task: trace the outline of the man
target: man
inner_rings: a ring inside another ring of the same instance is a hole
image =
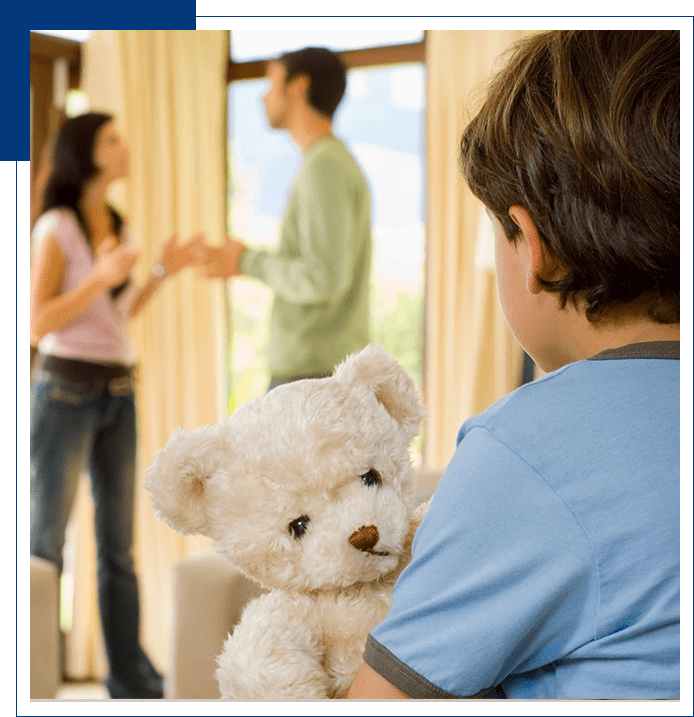
[[[291,191],[281,225],[279,246],[275,252],[250,248],[236,238],[228,237],[222,247],[205,247],[203,262],[208,277],[250,276],[265,282],[274,292],[270,323],[270,387],[298,379],[330,375],[336,365],[349,354],[362,349],[369,341],[369,314],[368,305],[371,261],[371,204],[369,187],[360,167],[342,142],[332,135],[332,119],[346,88],[346,70],[339,57],[327,49],[311,47],[285,54],[268,64],[266,75],[271,84],[263,102],[269,123],[274,129],[286,130],[302,152],[302,165]]]

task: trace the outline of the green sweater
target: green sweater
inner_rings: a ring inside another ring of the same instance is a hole
[[[247,248],[240,261],[240,273],[262,280],[274,293],[270,322],[270,373],[272,379],[282,379],[319,373],[330,373],[347,355],[363,348],[369,341],[369,294],[371,259],[371,202],[368,184],[358,164],[342,142],[330,135],[316,141],[304,152],[303,163],[292,188],[281,225],[279,246],[275,252]]]

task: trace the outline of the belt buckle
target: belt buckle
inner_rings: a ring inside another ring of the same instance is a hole
[[[130,376],[124,376],[115,378],[108,381],[108,393],[113,396],[120,396],[128,394],[132,391],[132,380]]]

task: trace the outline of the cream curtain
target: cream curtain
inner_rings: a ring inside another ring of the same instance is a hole
[[[460,136],[473,107],[476,94],[493,71],[496,59],[507,47],[525,33],[518,31],[427,31],[427,92],[427,279],[425,389],[428,413],[424,463],[433,467],[445,467],[454,452],[457,432],[465,419],[480,411],[518,385],[521,370],[522,352],[507,328],[498,300],[493,267],[479,260],[480,223],[484,216],[481,204],[468,190],[458,168],[458,149]]]
[[[83,83],[92,110],[112,111],[131,151],[131,176],[111,197],[128,218],[133,241],[140,250],[139,279],[144,281],[158,258],[162,242],[174,232],[184,241],[197,231],[205,231],[209,242],[221,243],[226,223],[226,73],[229,33],[221,31],[93,31],[87,44]],[[177,426],[188,428],[218,422],[224,415],[223,365],[227,349],[224,328],[224,291],[221,282],[206,281],[195,270],[187,270],[167,281],[143,313],[132,322],[131,332],[138,358],[138,451],[134,557],[140,583],[142,643],[159,670],[167,670],[172,610],[171,579],[173,562],[186,555],[211,549],[207,539],[182,537],[155,519],[142,483],[153,454],[162,447]],[[72,527],[74,589],[72,626],[67,636],[66,665],[70,677],[102,677],[107,670],[100,633],[96,592],[96,570],[89,485],[82,481]]]

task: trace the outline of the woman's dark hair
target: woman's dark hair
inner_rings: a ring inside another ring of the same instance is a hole
[[[57,133],[53,148],[51,169],[43,195],[42,212],[57,208],[69,208],[74,212],[85,235],[89,238],[89,231],[81,211],[79,204],[86,182],[95,176],[98,170],[93,161],[94,146],[98,132],[105,124],[113,119],[110,114],[90,112],[66,120]],[[119,237],[123,222],[122,216],[112,207],[108,206],[113,222],[114,233]]]
[[[97,174],[98,170],[93,161],[94,146],[98,132],[105,124],[113,119],[110,114],[91,112],[67,119],[59,130],[55,138],[51,161],[51,170],[43,193],[42,212],[57,208],[68,208],[73,211],[85,236],[89,239],[90,233],[79,204],[86,182]],[[113,231],[116,237],[120,237],[124,219],[112,206],[108,205]],[[130,282],[127,278],[122,284],[109,290],[114,300]]]
[[[678,31],[550,31],[530,36],[515,44],[507,66],[492,80],[484,105],[464,131],[461,141],[461,168],[472,191],[497,217],[510,241],[515,241],[519,230],[507,213],[512,205],[524,206],[534,221],[552,260],[556,261],[563,275],[555,280],[539,280],[546,290],[560,294],[561,304],[583,302],[588,319],[596,323],[613,308],[641,297],[649,300],[648,316],[661,323],[679,323],[679,102],[680,48]]]
[[[282,54],[278,60],[286,69],[286,82],[299,75],[306,75],[310,78],[309,103],[317,110],[331,119],[344,94],[346,87],[346,68],[340,57],[329,49],[313,47],[308,47],[303,49]]]

